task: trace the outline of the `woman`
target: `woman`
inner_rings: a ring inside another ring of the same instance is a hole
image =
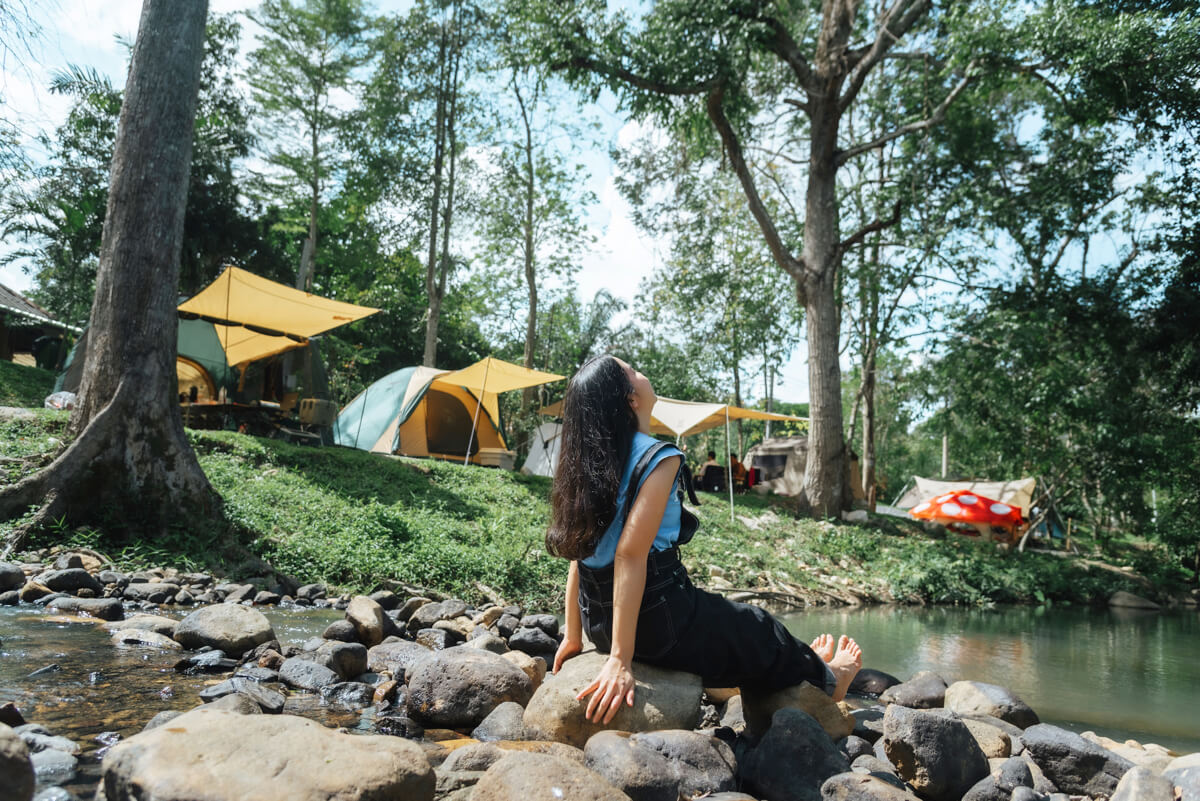
[[[603,355],[586,363],[571,380],[564,400],[562,442],[551,497],[551,524],[546,537],[548,552],[571,560],[567,586],[566,633],[554,659],[554,671],[581,650],[584,627],[599,650],[610,655],[596,678],[577,697],[590,697],[585,714],[591,721],[609,723],[623,702],[632,707],[634,695],[633,661],[701,674],[706,687],[741,687],[743,692],[766,693],[808,681],[840,701],[861,664],[861,652],[854,641],[843,635],[835,652],[832,636],[822,635],[809,647],[793,638],[781,624],[763,610],[695,589],[679,559],[678,545],[687,543],[695,529],[695,518],[682,508],[679,475],[683,454],[676,448],[649,436],[650,416],[656,397],[648,379],[619,359]]]

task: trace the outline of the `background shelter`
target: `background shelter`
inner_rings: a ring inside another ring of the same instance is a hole
[[[47,311],[20,293],[0,283],[0,360],[13,361],[21,364],[49,369],[58,369],[59,359],[66,345],[64,337],[68,333],[79,334],[81,329],[61,322]]]
[[[427,367],[412,367],[399,370],[375,382],[344,407],[334,424],[334,441],[338,444],[379,453],[438,458],[460,458],[467,462],[511,467],[512,454],[508,451],[500,427],[498,393],[560,380],[562,376],[536,371],[489,357],[461,370],[451,371]]]
[[[799,495],[803,489],[807,461],[808,439],[803,435],[767,439],[749,449],[743,461],[747,468],[757,469],[760,477],[756,486],[780,495],[791,496]],[[854,499],[865,500],[858,459],[851,451],[847,460],[847,481]]]
[[[561,444],[561,435],[562,427],[560,423],[552,422],[547,422],[539,425],[531,442],[530,450],[521,469],[523,474],[553,477],[557,465]]]
[[[892,505],[900,509],[907,510],[940,495],[957,491],[966,491],[975,493],[1019,508],[1023,517],[1029,520],[1031,507],[1037,487],[1037,478],[1024,478],[1001,482],[968,480],[962,481],[945,481],[913,476],[897,501]]]

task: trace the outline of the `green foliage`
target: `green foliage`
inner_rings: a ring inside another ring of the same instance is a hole
[[[40,408],[45,397],[52,392],[55,379],[54,372],[0,360],[0,406],[7,406]]]

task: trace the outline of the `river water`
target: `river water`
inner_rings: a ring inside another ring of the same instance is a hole
[[[1155,742],[1183,753],[1200,751],[1200,614],[1196,611],[1161,613],[1120,610],[1015,607],[991,609],[970,609],[939,607],[872,607],[855,609],[816,609],[787,616],[786,623],[795,635],[807,641],[823,632],[851,634],[864,650],[864,664],[906,680],[919,670],[933,670],[949,682],[965,678],[1008,687],[1029,704],[1042,720],[1081,732],[1089,729],[1121,741],[1130,737],[1144,743]]]
[[[1091,729],[1120,741],[1128,738],[1157,743],[1185,753],[1200,751],[1200,613],[1153,614],[1057,609],[968,610],[953,608],[873,607],[861,609],[816,609],[785,618],[793,633],[808,641],[821,632],[851,633],[864,649],[865,665],[906,679],[919,670],[933,670],[948,680],[970,679],[1008,686],[1032,706],[1042,719],[1078,731]],[[186,710],[198,704],[198,691],[228,675],[186,677],[172,670],[182,652],[114,646],[100,627],[25,607],[0,607],[0,703],[14,700],[28,721],[46,725],[53,734],[69,737],[81,745],[80,776],[66,787],[87,798],[99,777],[99,758],[112,731],[123,739],[136,734],[153,715],[164,709]],[[301,644],[344,614],[333,610],[263,609],[284,644]],[[328,725],[369,731],[370,715],[327,707],[309,693],[292,693],[284,711],[321,720]],[[59,670],[34,676],[29,674],[52,664]]]

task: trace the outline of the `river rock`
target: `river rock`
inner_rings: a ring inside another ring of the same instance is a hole
[[[149,630],[133,629],[118,629],[111,632],[110,638],[114,644],[119,645],[155,648],[170,650],[177,650],[182,647],[170,637]]]
[[[431,599],[423,597],[410,597],[397,609],[388,614],[396,623],[407,623],[410,619],[415,611],[425,605],[432,603]]]
[[[615,787],[624,792],[633,801],[678,801],[680,794],[678,780],[666,757],[654,750],[639,747],[628,734],[610,731],[601,731],[591,737],[584,748],[585,766],[596,772]]]
[[[855,676],[849,687],[849,693],[877,697],[887,689],[902,683],[900,679],[885,672],[868,668],[862,668]]]
[[[741,772],[745,787],[750,793],[776,801],[820,801],[822,784],[836,774],[849,771],[850,766],[816,719],[799,708],[782,708],[774,714],[770,727],[757,746],[743,759]]]
[[[1012,757],[1004,760],[992,770],[990,774],[979,781],[964,795],[962,801],[1010,801],[1013,793],[1019,787],[1034,789],[1034,780],[1028,764],[1019,757]]]
[[[1137,595],[1126,591],[1116,591],[1108,598],[1108,606],[1113,607],[1152,610],[1158,610],[1161,608],[1159,604]]]
[[[927,709],[943,707],[947,687],[946,682],[938,675],[929,671],[922,671],[913,676],[909,681],[887,688],[880,696],[881,702],[917,709]]]
[[[427,628],[418,630],[414,636],[415,641],[433,651],[441,651],[455,646],[465,641],[465,637],[459,632],[449,628]]]
[[[27,724],[19,708],[11,701],[0,705],[0,723],[14,728]]]
[[[851,772],[838,774],[829,778],[821,787],[819,797],[824,801],[919,801],[919,797],[906,789],[902,783],[898,785],[876,774]]]
[[[1183,801],[1200,801],[1200,752],[1175,758],[1167,767],[1163,775],[1181,789]]]
[[[49,748],[31,754],[30,759],[38,783],[44,785],[63,785],[74,779],[77,773],[78,765],[78,758],[70,753],[56,749]]]
[[[143,731],[149,730],[165,724],[184,713],[182,710],[163,710],[155,714],[144,726]]]
[[[540,628],[534,627],[518,628],[507,641],[510,649],[522,651],[533,656],[541,656],[550,657],[555,653],[558,647],[557,640]]]
[[[896,766],[899,776],[912,785],[921,796],[936,801],[957,801],[968,790],[989,773],[989,763],[965,724],[953,717],[893,704],[885,713],[883,745],[889,762]]]
[[[742,693],[744,718],[752,736],[761,736],[771,723],[775,712],[783,708],[795,708],[802,709],[817,721],[831,739],[838,740],[854,732],[855,719],[827,694],[822,690],[806,682],[764,696]]]
[[[121,621],[124,617],[124,612],[121,601],[115,598],[77,598],[68,596],[56,598],[47,604],[47,609],[54,609],[65,613],[85,615],[107,621]]]
[[[212,606],[204,607],[188,614],[177,626],[174,637],[184,647],[192,650],[205,646],[225,651],[227,655],[237,657],[263,643],[275,639],[275,634],[268,619],[255,609],[233,604],[217,604]]]
[[[483,629],[483,633],[472,637],[467,640],[467,645],[473,648],[490,651],[502,655],[508,653],[510,650],[504,639]]]
[[[431,656],[433,652],[429,649],[412,641],[396,639],[381,643],[368,650],[368,669],[377,673],[388,673],[401,682],[417,662]]]
[[[42,584],[31,579],[26,581],[19,592],[19,597],[22,602],[31,603],[52,594],[54,591]]]
[[[366,801],[370,799],[396,799],[432,801],[436,778],[419,746],[398,737],[343,734],[310,720],[293,716],[240,716],[226,711],[201,709],[186,713],[167,726],[143,732],[113,747],[102,761],[103,783],[106,801],[130,801],[152,799],[205,799],[209,801],[265,801],[286,798],[290,801]]]
[[[594,733],[607,729],[634,732],[668,729],[691,729],[698,719],[702,688],[701,679],[693,674],[663,669],[637,663],[632,666],[636,684],[633,708],[622,704],[611,722],[605,726],[584,719],[587,700],[579,701],[575,697],[594,680],[608,656],[593,651],[579,655],[565,662],[557,675],[548,676],[526,706],[525,725],[535,736],[582,747]]]
[[[975,739],[981,750],[988,759],[999,758],[1004,759],[1012,755],[1011,736],[1003,730],[993,725],[974,718],[962,717],[960,719]]]
[[[423,604],[413,611],[408,620],[408,631],[414,634],[419,630],[432,627],[435,622],[442,620],[451,620],[465,613],[468,608],[465,602],[455,599],[449,599],[444,601]]]
[[[539,689],[547,674],[547,664],[545,660],[539,657],[533,657],[521,651],[509,651],[502,654],[502,657],[522,670],[530,679],[535,692]]]
[[[558,619],[553,615],[547,614],[529,614],[520,619],[519,628],[538,628],[553,638],[557,638],[560,630]],[[499,620],[499,613],[495,619]]]
[[[361,682],[347,681],[336,683],[323,687],[320,692],[323,700],[328,704],[354,710],[361,709],[371,706],[375,689],[371,685]]]
[[[1148,768],[1136,766],[1126,772],[1118,783],[1115,791],[1109,801],[1175,801],[1175,791],[1172,781],[1155,773]]]
[[[208,703],[231,693],[240,692],[250,696],[262,707],[263,711],[269,714],[281,714],[285,703],[285,697],[280,693],[269,689],[250,679],[242,677],[233,677],[217,684],[206,688],[200,692],[200,697],[204,702]]]
[[[338,683],[340,679],[339,675],[326,666],[303,657],[292,657],[284,661],[278,672],[281,681],[292,687],[313,692],[318,691],[325,687]]]
[[[314,661],[324,665],[335,672],[343,680],[348,681],[368,671],[368,651],[361,643],[348,643],[336,641],[326,641],[318,649],[307,656]]]
[[[501,703],[492,710],[471,733],[471,737],[484,742],[506,740],[523,740],[528,739],[524,723],[524,708],[518,703],[514,701]]]
[[[21,596],[18,591],[10,590],[4,592],[0,592],[0,606],[17,606],[21,601]]]
[[[525,673],[499,655],[464,647],[456,647],[437,652],[414,665],[407,682],[409,687],[407,709],[410,716],[427,727],[454,728],[475,728],[501,703],[509,700],[525,705],[533,693],[532,685]]]
[[[852,734],[834,743],[853,766],[854,760],[863,755],[869,755],[873,754],[873,748],[871,743],[865,739]]]
[[[516,752],[508,754],[492,766],[477,783],[471,796],[472,801],[531,801],[535,799],[568,799],[572,801],[630,801],[629,796],[612,786],[599,774],[573,761],[545,754]]]
[[[160,582],[140,582],[127,585],[123,591],[123,597],[130,600],[137,600],[160,604],[172,600],[182,589],[174,583]]]
[[[242,715],[259,715],[264,714],[262,708],[254,698],[244,692],[234,692],[216,699],[202,708],[223,710]],[[148,724],[146,728],[151,728]]]
[[[466,745],[456,749],[450,753],[439,768],[446,771],[486,771],[507,753],[493,743],[487,742]]]
[[[1038,724],[1025,730],[1022,739],[1027,750],[1048,778],[1060,791],[1071,794],[1110,797],[1122,776],[1133,766],[1132,762],[1093,743],[1070,731],[1047,724]]]
[[[103,592],[104,587],[85,569],[78,567],[51,571],[40,576],[40,583],[55,592],[74,593],[82,589],[88,589],[98,595]]]
[[[24,571],[17,565],[0,561],[0,592],[15,591],[20,589],[25,583],[26,579]]]
[[[109,622],[102,625],[105,630],[110,631],[132,629],[151,631],[169,637],[173,637],[178,621],[174,619],[162,616],[145,614],[138,614],[116,622]]]
[[[508,638],[519,628],[519,618],[509,613],[502,613],[494,624],[498,633],[503,637]]]
[[[989,715],[1012,724],[1022,729],[1039,723],[1038,716],[1025,702],[1005,688],[997,685],[971,681],[957,681],[945,690],[944,707],[962,716],[971,715]]]
[[[698,732],[678,729],[633,734],[630,738],[638,747],[655,751],[666,758],[678,782],[679,792],[683,797],[690,798],[734,790],[736,786],[736,758],[730,746],[718,738]]]
[[[0,723],[0,786],[8,787],[14,801],[29,801],[33,796],[36,780],[35,773],[27,745],[9,726]]]
[[[174,665],[174,670],[187,675],[224,673],[233,671],[237,666],[236,660],[227,658],[224,652],[217,649],[186,656]]]
[[[329,624],[321,635],[323,639],[342,642],[353,643],[360,642],[357,631],[353,624],[348,620],[343,619],[335,621]]]
[[[384,624],[384,610],[378,603],[365,596],[360,595],[352,598],[346,610],[346,617],[356,629],[360,642],[369,647],[377,645],[383,640]]]

